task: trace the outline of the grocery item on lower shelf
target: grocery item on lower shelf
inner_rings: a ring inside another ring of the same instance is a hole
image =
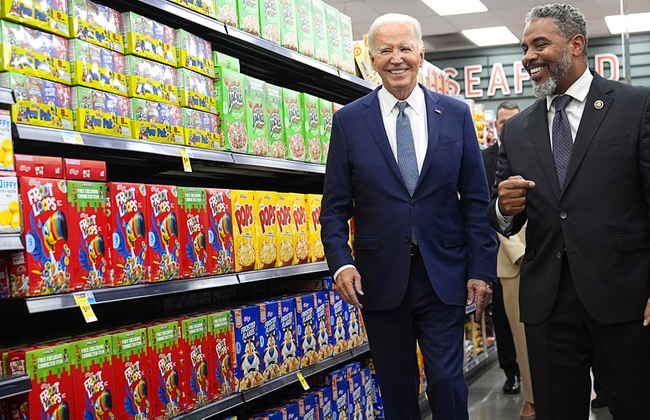
[[[267,103],[265,89],[266,82],[246,75],[246,89],[245,93],[246,101],[246,128],[248,139],[248,146],[245,152],[249,154],[266,157],[269,153],[269,145],[268,122],[265,114],[265,110]]]
[[[238,381],[239,385],[238,391],[244,391],[262,384],[265,380],[262,372],[264,368],[259,348],[261,328],[260,323],[260,308],[256,304],[239,308],[233,310],[234,331],[236,354],[235,363],[236,361],[235,375]]]
[[[231,190],[225,189],[207,188],[208,216],[207,233],[208,269],[211,274],[222,274],[234,271],[234,258],[233,223],[231,197]]]
[[[195,109],[216,114],[217,108],[214,91],[214,80],[211,78],[188,69],[181,68],[176,70],[176,84],[179,90],[179,98],[181,106]]]
[[[232,202],[231,206],[233,226],[234,262],[234,268],[236,272],[253,270],[255,267],[255,261],[257,252],[256,247],[256,229],[255,220],[256,196],[253,191],[237,190],[231,190],[231,198]]]
[[[304,123],[303,130],[303,136],[306,148],[305,159],[306,162],[310,162],[321,163],[321,149],[320,126],[318,98],[317,97],[306,93],[301,93],[301,101],[303,108]]]
[[[183,137],[185,145],[213,150],[223,150],[224,146],[222,133],[220,133],[218,120],[220,116],[206,112],[188,108],[182,108],[183,118]]]
[[[277,262],[277,267],[288,266],[294,264],[294,253],[295,255],[293,235],[294,227],[292,193],[281,193],[277,193],[276,210],[276,217],[278,225],[277,242],[277,251],[278,255]]]
[[[180,276],[186,278],[203,276],[208,274],[208,236],[207,232],[208,226],[208,215],[206,189],[198,187],[182,187],[178,186],[178,195],[179,237],[183,238],[185,246],[180,249],[181,258],[179,258],[181,267]]]
[[[147,331],[146,327],[137,327],[124,331],[118,331],[111,334],[113,349],[113,362],[115,378],[115,400],[114,412],[117,418],[130,420],[150,418],[153,414],[152,407],[152,399],[156,397],[151,388],[152,382],[150,374],[148,353],[149,348],[146,336]]]
[[[152,408],[153,418],[170,418],[184,412],[187,403],[185,390],[187,385],[182,370],[189,368],[184,363],[184,355],[181,355],[181,330],[178,319],[166,322],[161,322],[147,327],[147,334],[149,346],[148,351],[152,383],[151,382]]]
[[[11,233],[21,233],[21,219],[20,198],[18,188],[18,178],[15,176],[0,176],[0,234]]]

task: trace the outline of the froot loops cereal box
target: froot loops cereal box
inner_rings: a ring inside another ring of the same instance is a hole
[[[225,138],[225,150],[242,153],[246,153],[248,148],[248,138],[246,122],[246,95],[245,97],[246,76],[238,72],[221,67],[216,68],[215,94],[217,101],[217,105],[222,116],[225,127],[222,128]]]
[[[263,376],[266,381],[273,379],[281,375],[281,370],[280,365],[282,361],[280,350],[281,335],[279,327],[280,319],[279,315],[281,307],[278,301],[269,301],[257,305],[260,307],[260,356],[262,360],[261,367],[261,371]]]
[[[178,66],[186,68],[202,74],[214,79],[214,70],[212,44],[201,38],[182,29],[175,29],[175,44],[178,57]]]
[[[123,12],[121,15],[121,28],[124,39],[124,54],[131,54],[157,61],[168,65],[176,67],[177,63],[176,48],[174,45],[174,29],[168,26],[155,21],[132,12]]]
[[[180,106],[141,99],[131,98],[132,122],[132,129],[133,137],[137,139],[184,145],[182,112]]]
[[[297,19],[296,10],[296,5],[295,0],[279,0],[281,13],[280,22],[280,34],[281,38],[280,43],[284,47],[294,51],[298,51]]]
[[[256,221],[257,219],[255,211],[257,207],[256,200],[257,197],[254,191],[231,190],[233,230],[234,250],[235,261],[234,266],[236,272],[252,270],[255,268],[255,263],[257,251],[256,248]]]
[[[178,206],[178,191],[176,186],[156,185],[149,184],[146,186],[147,192],[148,206],[150,213],[148,240],[150,255],[151,277],[152,282],[169,280],[179,278],[180,274],[180,260],[182,238],[179,237]]]
[[[309,247],[307,203],[307,197],[303,194],[293,194],[292,213],[295,228],[293,232],[294,248],[295,252],[294,259],[294,264],[298,264],[307,263],[309,260]]]
[[[237,0],[215,0],[216,8],[216,19],[225,24],[234,27],[238,27]]]
[[[294,241],[293,239],[295,227],[293,219],[293,195],[290,193],[277,193],[276,212],[276,217],[278,226],[277,247],[278,251],[277,266],[280,267],[292,265],[294,262]]]
[[[239,390],[243,391],[262,384],[265,380],[262,374],[262,361],[259,348],[261,327],[260,324],[260,308],[256,305],[252,305],[239,308],[233,310],[234,330],[237,366],[235,370],[235,374],[239,382]]]
[[[215,399],[219,399],[224,397],[239,390],[239,383],[235,376],[236,354],[234,340],[234,330],[232,314],[233,313],[229,310],[206,314],[209,336],[210,359],[214,374],[210,376],[213,389],[212,392]]]
[[[206,192],[205,188],[193,187],[182,187],[178,186],[178,203],[180,223],[179,226],[180,230],[179,235],[182,239],[185,245],[181,251],[181,278],[205,276],[208,272],[208,214]]]
[[[305,161],[319,163],[321,162],[321,155],[320,122],[319,115],[318,98],[312,95],[301,93],[302,99],[304,122],[304,139],[307,150],[305,157]]]
[[[222,189],[206,188],[208,205],[208,242],[207,246],[208,254],[208,269],[211,274],[223,274],[233,271],[234,258],[233,249],[234,245],[231,203],[231,191],[227,189]]]
[[[184,318],[180,320],[182,332],[181,345],[184,360],[182,371],[184,377],[181,381],[185,383],[186,403],[186,411],[190,411],[205,405],[213,398],[212,394],[213,388],[210,383],[212,376],[212,371],[215,367],[209,356],[209,334],[208,330],[207,319],[205,315]]]
[[[177,73],[174,67],[131,55],[126,56],[126,69],[128,89],[128,96],[131,97],[163,102],[174,105],[179,105],[179,90],[176,85],[177,81]]]
[[[120,13],[115,10],[101,4],[97,4],[90,0],[71,0],[70,14],[71,34],[76,38],[84,40],[96,45],[108,48],[121,53],[124,51],[122,31],[121,28]]]
[[[186,399],[184,377],[182,373],[184,360],[181,354],[181,332],[179,322],[178,320],[152,325],[147,328],[149,362],[151,374],[151,382],[152,419],[168,419],[183,412],[186,405]]]
[[[259,2],[260,30],[260,37],[271,42],[278,44],[280,43],[280,23],[281,13],[279,0],[264,0]]]
[[[122,54],[111,50],[107,48],[101,47],[79,39],[71,39],[69,42],[69,59],[71,66],[71,80],[73,85],[79,85],[102,90],[116,94],[127,95],[127,85],[125,73],[125,59]]]
[[[288,147],[287,160],[306,161],[306,148],[304,136],[304,121],[302,101],[302,97],[299,92],[285,88],[283,88],[283,105],[284,127],[287,147]]]
[[[127,97],[99,90],[81,86],[71,88],[72,97],[71,106],[74,115],[75,129],[78,131],[131,138],[131,117],[132,113],[131,108],[131,103]]]
[[[276,214],[277,193],[266,191],[257,191],[256,194],[255,222],[256,226],[256,233],[255,237],[256,243],[256,262],[255,269],[271,268],[276,267],[277,257],[277,250],[278,228]]]
[[[213,150],[218,149],[217,145],[220,144],[221,137],[217,128],[219,116],[210,113],[188,108],[182,108],[183,118],[183,136],[185,145]]]
[[[70,35],[69,25],[67,12],[68,10],[68,4],[67,0],[3,0],[0,4],[0,17],[30,26],[65,37]]]
[[[306,194],[307,202],[307,209],[306,207],[308,224],[309,256],[309,261],[314,262],[323,261],[325,257],[324,249],[320,235],[321,231],[320,217],[321,209],[322,195],[314,194]]]
[[[302,54],[308,57],[314,58],[314,34],[312,28],[314,27],[314,23],[312,19],[312,0],[296,0],[297,22],[297,27],[298,51]]]
[[[113,363],[115,375],[115,408],[116,418],[133,420],[154,418],[150,400],[154,398],[154,391],[149,373],[148,345],[146,334],[148,330],[144,327],[112,333],[113,357]]]
[[[180,5],[184,7],[212,18],[216,18],[216,13],[215,9],[214,0],[169,0]]]
[[[266,104],[265,109],[265,116],[267,120],[268,130],[268,135],[269,151],[268,156],[279,159],[286,159],[287,155],[287,145],[285,136],[283,112],[282,99],[282,88],[266,82],[265,87]]]

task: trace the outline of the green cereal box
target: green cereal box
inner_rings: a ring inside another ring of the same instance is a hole
[[[126,55],[126,65],[128,92],[128,96],[131,97],[163,102],[175,105],[179,105],[179,90],[177,84],[176,68],[132,55]]]
[[[216,11],[214,1],[215,0],[169,0],[191,10],[207,16],[212,18],[216,18]]]
[[[217,129],[217,115],[189,108],[182,108],[183,118],[183,133],[185,145],[209,149],[217,149],[217,144],[221,143],[220,135]]]
[[[246,127],[249,140],[247,152],[249,154],[260,156],[268,156],[269,147],[268,132],[268,126],[265,111],[266,104],[265,85],[264,81],[248,76],[246,78]]]
[[[176,84],[178,86],[180,95],[180,105],[182,106],[212,113],[216,113],[216,100],[214,92],[214,80],[203,75],[184,68],[179,68],[176,72],[177,77]]]
[[[300,93],[291,89],[283,88],[282,94],[285,137],[288,148],[287,160],[305,161],[305,145],[303,124],[304,124],[303,114],[302,97]]]
[[[302,99],[304,122],[304,135],[305,143],[308,149],[304,161],[320,163],[321,159],[320,121],[319,117],[318,98],[312,95],[305,93],[301,93]]]
[[[280,44],[280,20],[281,16],[280,13],[279,0],[264,0],[259,2],[260,30],[262,38],[274,43]]]
[[[125,71],[125,59],[122,54],[103,47],[98,46],[79,39],[71,39],[69,42],[69,59],[71,66],[71,75],[72,85],[79,85],[104,90],[112,93],[126,95],[127,91]]]
[[[144,17],[132,12],[123,12],[121,15],[121,24],[122,34],[124,38],[124,54],[131,54],[150,59],[175,67],[177,64],[176,47],[174,45],[174,29],[168,26]]]
[[[268,125],[269,156],[275,158],[282,159],[286,159],[287,153],[287,145],[285,136],[282,100],[282,88],[268,83],[265,84],[266,103],[265,112]]]
[[[352,75],[355,75],[355,63],[353,45],[353,41],[352,22],[350,17],[339,12],[339,19],[341,39],[342,69],[344,71]]]
[[[72,93],[71,108],[73,112],[75,130],[90,133],[112,135],[131,138],[131,112],[129,99],[127,97],[85,87],[79,86],[72,88]]]
[[[339,69],[342,69],[342,56],[341,33],[339,15],[339,11],[331,5],[325,4],[325,15],[326,37],[329,50],[329,64]]]
[[[124,51],[120,17],[120,13],[115,10],[103,5],[94,3],[90,0],[70,0],[71,4],[70,9],[70,35],[76,38],[122,53]]]
[[[314,57],[314,33],[312,29],[314,25],[312,18],[312,0],[295,0],[296,4],[297,18],[297,27],[298,51],[302,54],[309,57]]]
[[[225,150],[244,153],[248,150],[248,137],[246,129],[246,95],[245,97],[246,76],[241,73],[222,68],[216,68],[215,95],[217,99],[217,106],[223,119],[222,129],[225,137]]]
[[[221,67],[225,68],[239,72],[240,70],[240,64],[239,59],[225,54],[220,52],[214,51],[213,54],[213,65],[216,67]]]
[[[0,71],[11,71],[41,78],[69,85],[71,81],[70,74],[70,64],[68,60],[68,42],[65,38],[10,22],[0,20]]]
[[[238,13],[239,29],[256,36],[260,36],[259,0],[237,0],[237,9]]]
[[[324,63],[329,63],[329,56],[326,32],[326,21],[324,4],[322,0],[312,0],[312,14],[314,49],[314,58]]]
[[[154,141],[183,145],[183,133],[181,108],[179,106],[135,98],[131,98],[132,120],[132,132],[135,139]]]
[[[227,25],[234,27],[238,27],[237,0],[215,0],[216,10],[216,19],[221,22]]]
[[[298,45],[296,5],[295,0],[279,0],[281,12],[280,23],[280,38],[281,36],[280,44],[285,47],[294,51],[298,51]]]
[[[212,61],[212,47],[211,43],[188,32],[182,29],[175,29],[175,44],[177,55],[177,65],[197,72],[209,77],[214,77],[214,65]]]
[[[69,25],[67,11],[67,0],[43,0],[39,1],[25,0],[1,0],[0,7],[0,17],[4,19],[10,20],[62,36],[66,37],[70,37]]]
[[[333,113],[333,106],[332,102],[319,98],[318,103],[320,126],[321,158],[321,163],[325,165],[327,158],[332,127]],[[313,158],[311,162],[315,162]]]

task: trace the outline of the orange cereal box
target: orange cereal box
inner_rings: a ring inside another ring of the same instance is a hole
[[[191,187],[178,187],[178,197],[180,225],[180,236],[186,245],[181,249],[181,278],[205,276],[208,272],[208,251],[207,246],[208,218],[206,192],[205,188]]]
[[[150,252],[151,274],[151,282],[164,281],[178,278],[180,274],[180,266],[179,261],[181,246],[185,239],[179,238],[178,209],[178,192],[176,186],[156,185],[146,185],[150,216],[148,243]]]
[[[208,242],[207,246],[208,254],[208,271],[213,274],[223,274],[233,271],[233,229],[231,213],[231,191],[227,189],[223,189],[207,188],[208,214]]]
[[[266,191],[257,191],[256,222],[256,248],[257,252],[256,257],[256,269],[272,268],[276,267],[277,257],[277,249],[278,227],[276,213],[277,193]]]
[[[151,379],[149,373],[148,347],[145,326],[131,330],[117,332],[112,335],[113,353],[113,362],[116,382],[115,391],[115,404],[114,411],[119,419],[137,420],[152,419],[151,399],[155,397],[151,388]]]
[[[256,207],[256,195],[254,191],[236,190],[231,191],[232,208],[234,251],[236,272],[252,270],[255,268],[256,248],[256,228],[255,224],[257,219],[255,212]]]
[[[294,257],[294,264],[298,264],[307,263],[309,259],[308,225],[307,216],[307,199],[305,194],[293,194],[293,206],[292,213],[295,229],[293,233],[294,248],[295,252]]]
[[[321,231],[320,219],[322,195],[312,194],[307,194],[307,212],[309,251],[309,261],[312,262],[324,261],[325,257],[324,250],[320,235]]]
[[[293,238],[295,227],[293,220],[293,205],[292,200],[294,196],[290,193],[277,193],[276,216],[278,227],[278,235],[277,244],[278,252],[277,267],[292,265],[294,261],[294,242]]]

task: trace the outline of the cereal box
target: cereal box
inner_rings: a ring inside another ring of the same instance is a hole
[[[7,253],[8,271],[8,276],[10,293],[12,297],[24,297],[29,296],[29,275],[27,270],[26,257],[26,253],[21,250]]]
[[[339,354],[348,349],[348,336],[347,327],[349,315],[347,302],[343,301],[339,293],[335,291],[329,291],[330,301],[330,323],[333,333],[330,337],[330,342],[333,347],[333,355]]]
[[[182,108],[183,118],[183,132],[184,144],[190,146],[215,150],[220,140],[220,136],[217,127],[217,115],[189,108]]]
[[[12,72],[0,73],[0,86],[9,87],[14,90],[16,102],[11,108],[12,120],[17,123],[43,126],[51,128],[73,129],[73,115],[70,102],[71,94],[69,86],[32,76]]]
[[[234,373],[239,381],[239,390],[243,391],[259,385],[265,381],[262,372],[262,362],[259,350],[261,326],[260,325],[260,306],[253,305],[246,306],[233,310],[236,357],[237,366]]]
[[[216,19],[216,13],[215,9],[214,0],[171,0],[171,1],[191,10]]]
[[[301,414],[304,413],[302,418],[306,420],[314,420],[322,418],[317,414],[319,404],[319,400],[317,394],[309,394],[303,395],[301,403],[299,401],[300,406],[300,410]]]
[[[309,245],[309,261],[314,262],[323,261],[325,258],[324,249],[320,235],[321,231],[320,219],[322,195],[312,194],[306,194],[307,201],[307,205],[306,209],[307,213]]]
[[[119,12],[101,4],[97,4],[90,0],[69,0],[71,4],[70,11],[70,17],[71,35],[76,38],[84,40],[96,45],[108,48],[121,53],[123,52],[123,39]]]
[[[208,269],[211,274],[223,274],[233,271],[233,229],[231,211],[231,191],[227,189],[220,189],[208,188],[206,189],[208,208],[208,241],[207,245],[208,255]]]
[[[225,24],[234,27],[238,27],[237,0],[215,0],[216,8],[216,19]]]
[[[276,267],[277,259],[277,248],[278,228],[276,214],[277,193],[265,191],[257,191],[256,194],[255,222],[256,226],[256,269],[272,268]]]
[[[290,401],[290,402],[284,405],[283,409],[286,413],[286,416],[287,420],[298,420],[303,418],[300,415],[300,406],[298,402],[296,401]]]
[[[208,217],[206,191],[204,188],[194,187],[178,187],[178,198],[180,225],[180,237],[184,238],[185,246],[181,251],[181,277],[187,278],[203,276],[208,274],[208,251],[207,247]]]
[[[226,126],[222,128],[225,138],[225,150],[243,153],[246,153],[248,146],[248,138],[246,130],[246,117],[245,76],[240,73],[223,68],[215,68],[216,73],[215,90],[215,95],[217,99],[217,105]]]
[[[176,67],[177,63],[176,48],[174,45],[174,30],[173,28],[137,14],[133,12],[124,12],[120,14],[121,20],[121,28],[124,39],[124,54],[131,54],[157,61],[168,65]]]
[[[75,402],[75,410],[71,412],[71,418],[114,418],[113,396],[116,392],[115,376],[112,361],[112,337],[108,335],[101,335],[97,337],[75,341],[70,344],[71,362]]]
[[[16,168],[16,174],[19,176],[24,176],[48,178],[64,178],[63,163],[63,159],[59,157],[41,156],[31,155],[15,154]]]
[[[257,231],[256,224],[257,218],[255,212],[257,206],[255,193],[253,191],[235,190],[231,190],[232,208],[233,231],[234,251],[234,267],[236,272],[252,270],[255,268],[255,260],[257,252],[255,247],[257,241],[255,240]]]
[[[305,143],[308,149],[305,157],[305,161],[319,163],[321,162],[321,151],[320,128],[318,98],[312,95],[305,93],[301,93],[302,99],[304,122],[304,137]]]
[[[2,251],[0,254],[0,299],[3,299],[11,297],[11,287],[9,283],[8,264],[7,257],[10,255]],[[0,363],[0,372],[4,373],[4,369]],[[2,413],[2,409],[0,406],[0,414]]]
[[[282,362],[280,353],[279,342],[281,341],[280,318],[279,314],[281,307],[278,301],[273,300],[258,304],[260,311],[260,350],[262,361],[262,375],[266,381],[273,379],[281,375],[280,363]]]
[[[294,264],[298,264],[307,263],[309,260],[309,252],[307,210],[307,197],[303,194],[293,194],[293,204],[292,215],[295,228],[293,232],[294,248],[295,249]]]
[[[18,178],[14,176],[2,176],[0,179],[0,233],[21,233],[21,215],[20,200],[18,188]]]
[[[106,180],[106,162],[102,161],[72,159],[68,158],[64,158],[65,176],[63,177],[69,180],[104,181]]]
[[[255,36],[260,36],[260,22],[258,0],[237,0],[237,6],[239,29],[249,33]]]
[[[332,387],[320,387],[313,390],[313,394],[317,396],[318,400],[318,414],[317,418],[321,420],[332,420]]]
[[[149,372],[148,345],[146,335],[147,329],[144,327],[112,333],[113,357],[113,362],[115,377],[115,402],[114,411],[116,418],[132,420],[139,419],[151,419],[153,414],[150,400],[154,397],[153,389],[149,389],[152,383]]]
[[[42,30],[66,37],[70,35],[69,25],[67,11],[67,0],[49,0],[41,1],[19,0],[2,0],[0,7],[0,17],[5,19],[14,21],[29,26],[36,27]]]
[[[287,160],[304,161],[306,154],[306,148],[304,136],[304,122],[302,100],[302,95],[298,92],[283,87],[283,106],[284,126],[286,142],[288,147]]]
[[[184,143],[183,137],[182,116],[181,107],[165,103],[151,101],[142,99],[131,98],[132,120],[132,127],[133,137],[137,139],[155,141],[183,145]]]
[[[348,313],[349,315],[347,327],[348,347],[349,348],[355,347],[361,345],[365,340],[365,329],[362,322],[361,311],[357,308],[353,306],[348,304]]]
[[[339,12],[339,20],[341,39],[342,69],[344,71],[352,75],[355,75],[355,63],[353,45],[353,41],[352,22],[350,17]]]
[[[209,346],[207,317],[203,315],[201,316],[194,316],[180,320],[182,331],[182,337],[181,344],[184,361],[182,369],[184,378],[180,381],[186,383],[186,411],[190,411],[205,405],[212,400],[212,389],[210,385],[211,373],[215,366],[211,362],[209,356]]]
[[[268,410],[254,416],[252,420],[287,420],[286,410],[279,408],[273,408],[275,409]]]
[[[107,233],[106,204],[106,183],[68,180],[68,208],[70,224],[70,237],[69,246],[71,254],[71,271],[72,275],[70,289],[75,290],[93,289],[108,286],[110,281],[108,262],[107,245],[110,238]]]
[[[320,360],[317,343],[317,325],[316,301],[314,293],[295,296],[296,303],[297,319],[298,355],[302,368],[311,365]]]
[[[0,21],[0,37],[2,54],[0,60],[0,71],[11,71],[70,85],[71,80],[70,65],[68,59],[68,43],[66,39],[59,36],[33,29],[14,23],[6,21]]]
[[[350,414],[350,418],[356,419],[360,419],[364,418],[364,409],[365,391],[362,387],[361,374],[356,374],[348,378],[348,411]]]
[[[219,312],[207,314],[207,318],[210,362],[213,369],[210,378],[212,386],[212,393],[215,399],[219,399],[239,390],[238,385],[238,381],[235,377],[234,367],[236,360],[232,312],[228,310]]]
[[[295,0],[297,16],[297,28],[298,50],[303,55],[314,58],[314,33],[312,29],[314,25],[312,17],[312,0]]]
[[[266,103],[265,110],[265,116],[267,121],[268,129],[269,156],[275,158],[282,159],[286,159],[287,153],[287,147],[284,126],[282,92],[282,88],[268,83],[265,83],[265,90]]]
[[[247,153],[259,156],[268,156],[269,147],[268,132],[268,121],[265,114],[266,102],[266,98],[264,86],[265,82],[247,75],[246,80],[246,90],[245,94],[246,100],[246,128],[248,136],[248,146]]]
[[[8,110],[0,109],[0,171],[13,171],[14,169],[13,145],[11,129],[11,115]]]
[[[315,326],[316,324],[317,349],[320,359],[324,360],[332,355],[333,347],[330,341],[331,333],[330,306],[329,293],[325,291],[318,291],[314,293],[316,316]]]
[[[370,420],[374,420],[373,399],[374,392],[373,387],[371,372],[368,367],[361,368],[361,378],[362,396],[364,403],[364,418]]]
[[[77,131],[117,136],[131,138],[131,118],[132,112],[130,108],[131,103],[127,97],[81,86],[77,86],[72,88],[71,110],[73,111],[74,121],[74,127]]]
[[[187,69],[178,69],[176,73],[176,84],[179,90],[180,106],[187,107],[215,114],[217,112],[215,95],[214,90],[214,81],[208,77]]]
[[[341,34],[339,12],[336,8],[328,4],[324,4],[325,10],[325,21],[326,35],[329,59],[329,64],[339,69],[342,69],[342,55]]]
[[[70,267],[71,260],[70,249],[68,245],[68,207],[67,186],[65,181],[47,178],[19,177],[19,186],[23,208],[24,233],[26,273],[29,277],[29,296],[44,295],[68,291],[70,286]]]
[[[298,52],[297,18],[296,17],[296,0],[279,0],[281,12],[280,25],[280,34],[281,38],[280,43],[284,47]]]
[[[69,42],[69,59],[71,67],[71,81],[73,85],[79,85],[104,90],[116,94],[127,95],[127,88],[125,72],[125,60],[122,54],[103,47],[98,46],[79,39],[71,39]]]
[[[265,39],[276,44],[280,44],[280,20],[281,18],[279,0],[264,0],[259,2],[259,9],[261,38]]]
[[[186,404],[185,383],[182,382],[184,378],[182,374],[183,364],[183,358],[181,354],[181,334],[179,321],[171,321],[149,326],[147,329],[149,362],[151,374],[151,390],[152,414],[151,419],[168,419],[182,413]]]
[[[319,127],[321,150],[321,163],[326,164],[329,147],[329,143],[331,135],[333,116],[333,109],[332,102],[319,98],[318,101],[319,118],[320,122]],[[312,162],[316,163],[316,162],[312,157]]]
[[[212,78],[214,77],[214,65],[212,59],[213,52],[211,43],[188,32],[182,29],[175,29],[175,44],[177,55],[177,65],[197,72]],[[214,3],[213,0],[208,0],[209,2]],[[200,2],[203,0],[196,0]]]
[[[148,243],[150,252],[151,282],[164,281],[179,278],[180,274],[180,266],[179,262],[182,246],[186,244],[184,238],[179,237],[178,212],[178,192],[176,186],[157,185],[147,184],[146,188],[149,209],[151,213],[148,238]]]
[[[277,263],[278,267],[288,266],[294,264],[294,239],[293,241],[295,227],[293,219],[293,195],[290,193],[277,193],[276,212],[276,217],[278,226],[277,241],[278,256]]]
[[[232,70],[238,72],[240,71],[240,64],[239,59],[214,50],[213,55],[213,65],[216,67],[221,67]]]
[[[282,361],[281,368],[282,375],[297,370],[300,366],[300,360],[298,357],[298,349],[296,325],[296,303],[294,297],[279,300],[281,306],[280,319],[280,326],[282,333],[282,340],[280,344],[280,349]]]
[[[328,374],[324,379],[325,384],[330,386],[332,393],[332,418],[335,419],[349,418],[348,401],[349,383],[345,373],[341,368]]]
[[[177,80],[176,69],[170,66],[153,61],[130,55],[126,57],[126,66],[128,89],[128,96],[138,98],[164,102],[174,105],[179,105],[179,90],[176,84]]]
[[[115,183],[107,183],[108,191],[108,232],[111,236],[110,245],[108,249],[114,286],[120,286],[148,282],[150,277],[150,260],[147,243],[148,222],[149,214],[146,188],[144,184],[126,183]]]
[[[322,0],[312,0],[312,11],[313,31],[314,53],[314,58],[324,63],[329,63],[329,54],[326,22],[325,7]]]

